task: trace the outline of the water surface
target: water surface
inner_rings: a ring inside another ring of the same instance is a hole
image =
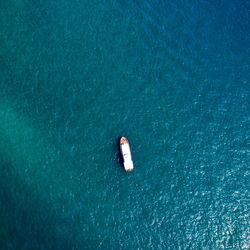
[[[249,181],[249,66],[249,1],[174,1],[125,0],[113,1],[78,1],[16,0],[0,3],[0,187],[0,245],[2,249],[229,249],[248,249],[249,207],[248,185]],[[135,170],[128,174],[122,168],[118,144],[120,136],[126,136],[130,141]]]

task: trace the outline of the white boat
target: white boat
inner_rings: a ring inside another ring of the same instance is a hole
[[[132,171],[134,168],[133,164],[132,157],[129,144],[128,140],[124,137],[123,136],[120,140],[120,147],[121,153],[123,157],[123,159],[124,163],[123,161],[124,168],[126,172]]]

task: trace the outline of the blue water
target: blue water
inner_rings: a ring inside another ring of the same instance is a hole
[[[201,1],[120,0],[116,1],[61,0],[14,0],[0,2],[0,239],[0,249],[249,249],[249,165],[250,161],[249,138],[250,134],[249,79],[249,18],[250,2],[245,0]],[[130,174],[124,171],[119,153],[119,140],[120,136],[126,136],[130,142],[135,169]]]

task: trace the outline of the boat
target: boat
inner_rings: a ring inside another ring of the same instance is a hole
[[[123,158],[123,162],[124,168],[126,172],[132,171],[134,168],[132,158],[131,152],[128,140],[124,137],[123,136],[120,140],[120,150]]]

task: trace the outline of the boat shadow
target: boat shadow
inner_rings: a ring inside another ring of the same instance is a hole
[[[123,159],[120,149],[120,141],[121,137],[122,136],[116,138],[116,148],[118,149],[117,152],[118,152],[117,155],[118,161],[121,167],[123,168]]]

